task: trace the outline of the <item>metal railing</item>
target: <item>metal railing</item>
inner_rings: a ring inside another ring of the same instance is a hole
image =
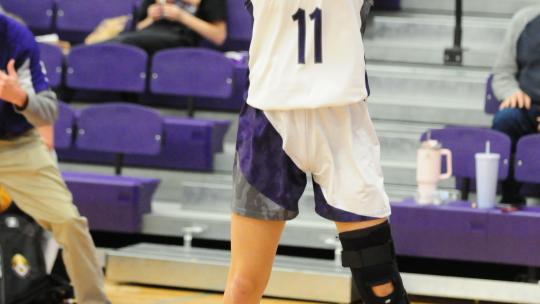
[[[462,24],[463,6],[462,8],[463,0],[455,0],[456,7],[455,10],[455,20],[456,20],[454,36],[454,46],[445,50],[444,57],[444,63],[447,65],[456,65],[461,66],[463,61],[462,35]]]

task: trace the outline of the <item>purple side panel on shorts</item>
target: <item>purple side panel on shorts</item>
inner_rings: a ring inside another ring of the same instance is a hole
[[[239,157],[240,167],[247,181],[265,196],[280,206],[290,211],[298,211],[298,202],[303,193],[307,183],[306,174],[298,168],[282,148],[283,144],[282,138],[265,116],[263,111],[254,108],[246,104],[242,110],[240,116],[236,150]]]
[[[339,209],[336,208],[328,204],[321,189],[320,185],[313,180],[313,187],[315,198],[315,207],[316,213],[322,217],[332,221],[339,222],[361,222],[365,221],[374,220],[378,218],[369,217],[356,214]]]

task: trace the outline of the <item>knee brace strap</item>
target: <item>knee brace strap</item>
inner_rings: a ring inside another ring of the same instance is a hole
[[[350,268],[362,268],[374,266],[386,263],[392,263],[395,258],[395,252],[394,247],[392,241],[382,245],[364,249],[358,250],[352,250],[342,251],[342,266]]]

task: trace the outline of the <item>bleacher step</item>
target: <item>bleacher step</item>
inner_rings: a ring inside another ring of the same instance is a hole
[[[199,227],[203,229],[202,233],[195,234],[193,238],[228,241],[230,240],[230,222],[231,214],[229,210],[220,212],[204,210],[186,210],[181,208],[184,207],[176,203],[158,202],[154,202],[152,206],[152,213],[148,214],[143,217],[143,228],[142,232],[145,234],[180,237],[184,236],[183,227]],[[300,218],[287,222],[280,244],[284,245],[300,247],[328,249],[335,249],[335,245],[326,241],[334,239],[337,235],[337,231],[333,222],[320,218],[306,219]],[[229,207],[230,202],[224,204]]]
[[[452,43],[427,43],[379,40],[375,39],[366,39],[364,42],[366,59],[371,60],[390,62],[429,64],[440,65],[444,65],[444,50],[452,46]],[[472,48],[468,48],[464,50],[463,61],[463,66],[492,68],[495,62],[499,52],[499,48],[487,47],[476,47]]]
[[[466,103],[470,107],[474,105],[478,108],[483,108],[486,89],[486,82],[489,76],[490,72],[486,70],[470,69],[464,68],[458,69],[454,68],[406,66],[370,63],[367,68],[369,84],[372,98],[387,97],[401,97],[405,96],[409,99],[430,101],[428,102],[433,105],[444,105],[456,102]]]
[[[166,286],[223,292],[226,284],[230,262],[230,251],[193,248],[187,251],[185,247],[141,243],[133,246],[107,252],[107,279],[119,282]],[[357,300],[356,292],[352,292],[352,282],[349,270],[342,267],[334,261],[282,256],[276,256],[272,273],[265,295],[275,297],[337,303],[350,303]],[[418,274],[402,273],[403,280],[409,294],[444,298],[511,303],[537,303],[540,296],[540,285],[534,284]]]
[[[455,26],[455,17],[451,16],[415,14],[396,14],[396,16],[374,16],[374,39],[395,40],[393,41],[437,42],[448,45],[453,43]],[[503,41],[510,20],[507,18],[491,18],[469,17],[463,17],[463,33],[462,42],[465,47],[471,46],[488,45],[499,48]]]
[[[118,250],[110,251],[108,255],[107,278],[115,281],[216,291],[224,291],[227,280],[230,261],[230,251],[192,248],[187,251],[185,247],[148,244],[143,243]],[[354,299],[351,292],[352,282],[350,272],[333,261],[292,257],[276,256],[271,277],[265,292],[265,296],[304,300],[339,303],[352,303]]]
[[[372,119],[400,122],[409,122],[448,125],[475,126],[476,127],[490,127],[494,116],[484,113],[484,105],[477,103],[470,103],[457,100],[451,102],[439,103],[427,100],[405,97],[379,95],[370,97],[368,103],[369,112]]]
[[[538,4],[538,0],[465,0],[463,3],[463,9],[464,13],[483,14],[499,14],[508,16],[527,6]],[[448,12],[450,13],[455,11],[455,4],[453,1],[439,0],[401,0],[401,7],[406,10],[424,10]]]

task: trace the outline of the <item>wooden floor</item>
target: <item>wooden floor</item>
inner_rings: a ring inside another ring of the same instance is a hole
[[[172,289],[164,289],[133,285],[116,284],[107,280],[105,287],[108,295],[113,304],[173,304],[177,303],[188,304],[220,304],[222,299],[222,294],[217,294],[191,291],[187,291]],[[295,303],[310,304],[308,303],[317,304],[313,302],[303,302],[287,300],[267,299],[263,299],[260,304],[291,304]]]
[[[223,296],[220,294],[181,290],[150,287],[136,285],[118,284],[110,281],[106,281],[106,292],[113,304],[173,304],[177,303],[188,304],[220,304]],[[411,300],[416,300],[411,304],[461,304],[486,303],[471,301],[456,300],[444,299],[420,299],[416,297],[411,297]],[[318,304],[313,302],[273,299],[264,298],[260,304]]]

